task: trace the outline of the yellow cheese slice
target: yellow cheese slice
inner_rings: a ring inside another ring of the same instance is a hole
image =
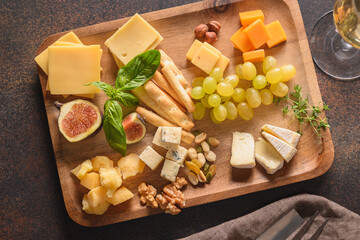
[[[202,46],[199,50],[194,56],[191,62],[202,70],[208,74],[210,74],[211,71],[214,67],[218,60],[221,57],[208,48],[204,46]]]
[[[84,94],[99,93],[100,89],[94,86],[84,86],[84,84],[90,83],[96,81],[100,81],[100,45],[92,45],[90,46],[50,46],[48,49],[49,61],[48,65],[49,71],[49,78],[48,78],[51,94]]]
[[[230,59],[223,55],[221,55],[219,60],[218,61],[215,65],[214,68],[218,67],[219,68],[224,72],[228,65],[230,61]]]
[[[158,45],[164,38],[159,34],[158,38],[156,39],[154,43],[150,45],[146,51],[149,50],[155,49]]]
[[[218,49],[211,45],[206,42],[204,42],[203,45],[214,53],[217,54],[220,58],[221,54],[221,53]]]
[[[152,44],[159,38],[159,33],[148,23],[138,14],[136,14],[113,34],[110,38],[105,41],[105,45],[109,48],[111,52],[115,54],[122,63],[126,64],[132,59],[139,54],[147,50],[150,46],[157,47]]]
[[[112,54],[115,61],[119,69],[120,68],[125,65],[120,61],[120,58],[119,60],[115,54],[111,52],[111,54]]]
[[[44,51],[37,56],[36,55],[35,60],[37,63],[46,74],[48,75],[48,49],[45,49]],[[71,43],[78,44],[82,45],[82,43],[78,37],[72,32],[69,32],[60,38],[53,44],[51,46],[58,42],[66,42]]]
[[[195,40],[188,51],[186,55],[186,58],[190,61],[192,60],[195,55],[203,45],[203,43],[196,39]]]
[[[271,144],[262,138],[258,138],[258,139],[255,144],[255,158],[258,163],[263,167],[264,167],[268,174],[273,174],[277,171],[282,168],[284,163],[284,159],[283,158]]]

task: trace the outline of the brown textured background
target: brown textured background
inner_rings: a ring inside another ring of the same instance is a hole
[[[55,163],[36,65],[33,60],[38,47],[46,37],[55,33],[133,15],[135,12],[142,13],[194,2],[194,0],[154,0],[150,1],[128,0],[79,1],[73,0],[39,1],[2,0],[0,4],[0,186],[0,239],[152,239],[171,239],[186,236],[243,215],[282,198],[301,193],[310,193],[327,197],[360,215],[360,142],[359,93],[360,81],[344,82],[333,80],[317,70],[318,79],[323,99],[332,109],[327,115],[332,128],[332,135],[335,147],[335,160],[329,171],[320,177],[307,181],[187,209],[175,217],[163,214],[98,228],[85,228],[75,223],[68,217],[63,201]],[[332,8],[333,1],[325,0],[299,0],[306,30],[309,36],[312,27],[320,16]]]

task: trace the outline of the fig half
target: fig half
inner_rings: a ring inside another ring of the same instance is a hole
[[[144,121],[140,115],[138,113],[134,112],[125,117],[122,122],[125,131],[126,137],[126,144],[130,144],[138,142],[143,139],[146,133],[146,129]]]
[[[102,120],[102,116],[97,106],[90,102],[83,100],[79,99],[63,104],[55,102],[55,106],[59,107],[60,113],[58,119],[58,125],[60,131],[66,139],[70,142],[76,142],[80,141],[84,139],[93,133],[101,126]]]

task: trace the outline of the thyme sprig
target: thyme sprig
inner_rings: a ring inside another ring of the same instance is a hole
[[[330,127],[329,122],[328,124],[327,118],[323,118],[320,116],[323,111],[329,111],[328,105],[323,102],[321,102],[316,106],[309,104],[308,97],[304,98],[302,94],[302,87],[297,84],[294,87],[294,92],[291,92],[290,95],[280,98],[274,98],[274,102],[275,102],[277,106],[280,102],[286,102],[290,103],[290,107],[289,105],[283,107],[282,110],[284,114],[292,114],[292,121],[296,119],[300,124],[300,130],[302,125],[308,123],[313,129],[317,136],[322,137],[322,131]],[[297,131],[301,134],[301,130]]]

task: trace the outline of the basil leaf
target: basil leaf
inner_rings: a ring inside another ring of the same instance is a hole
[[[139,99],[135,96],[129,93],[120,91],[118,90],[115,95],[114,95],[112,99],[114,99],[118,101],[122,104],[127,107],[131,107],[139,104]]]
[[[87,86],[92,85],[97,87],[104,91],[111,99],[115,93],[115,90],[111,85],[104,82],[98,81],[94,82],[88,84],[85,84],[85,86]]]
[[[114,150],[118,152],[123,156],[125,156],[127,147],[126,142],[126,137],[124,129],[122,123],[122,119],[123,115],[121,106],[116,100],[108,99],[104,105],[104,113],[103,126],[106,137],[108,143]]]
[[[159,66],[160,62],[161,55],[158,50],[150,50],[138,55],[134,58],[131,61],[121,68],[119,70],[115,84],[116,89],[125,90],[130,90],[139,87],[148,81],[155,73]]]

